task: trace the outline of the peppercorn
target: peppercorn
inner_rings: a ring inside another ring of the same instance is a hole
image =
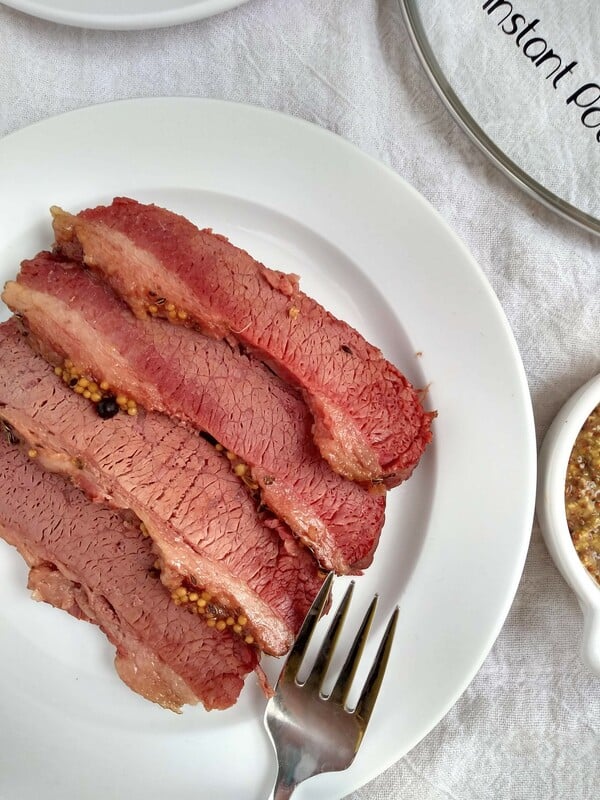
[[[101,399],[96,406],[97,412],[101,418],[106,419],[112,418],[114,416],[118,413],[119,407],[114,396],[110,395]]]

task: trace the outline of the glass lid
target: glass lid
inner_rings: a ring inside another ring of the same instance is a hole
[[[499,167],[528,192],[564,216],[595,233],[600,233],[600,3],[593,0],[455,0],[451,3],[428,0],[399,0],[410,34],[422,62],[437,91],[462,127]]]

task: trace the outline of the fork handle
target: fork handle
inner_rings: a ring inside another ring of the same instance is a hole
[[[287,800],[291,798],[292,794],[295,790],[295,786],[291,787],[281,785],[274,788],[271,800]]]
[[[283,770],[279,769],[274,788],[271,796],[269,800],[287,800],[290,798],[297,787],[298,783],[294,782],[290,783],[290,776]]]

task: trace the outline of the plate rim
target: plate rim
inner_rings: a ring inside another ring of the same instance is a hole
[[[397,183],[404,192],[408,193],[416,204],[422,206],[453,241],[462,254],[465,265],[496,310],[496,321],[501,325],[512,355],[512,362],[521,392],[523,419],[527,432],[527,441],[524,452],[528,461],[527,478],[528,484],[521,515],[522,533],[506,586],[502,603],[495,617],[495,624],[489,628],[485,641],[479,646],[480,653],[472,668],[459,683],[446,704],[440,709],[435,722],[424,731],[418,731],[407,749],[380,761],[375,769],[365,766],[353,791],[373,779],[394,764],[428,735],[456,703],[481,668],[501,630],[512,605],[520,582],[531,538],[536,492],[536,440],[532,400],[522,359],[513,333],[505,313],[487,277],[465,244],[431,203],[393,169],[361,149],[340,135],[306,120],[278,111],[250,104],[209,98],[175,96],[161,97],[129,98],[90,105],[70,111],[56,114],[12,132],[0,140],[0,156],[3,141],[17,136],[21,132],[40,126],[53,119],[66,118],[95,109],[100,110],[105,106],[163,103],[176,103],[210,105],[226,109],[239,108],[243,111],[276,118],[304,128],[312,133],[336,141],[336,144],[352,152],[354,156],[368,163],[371,168],[382,172]]]
[[[196,0],[191,4],[156,12],[146,13],[118,13],[104,14],[97,12],[89,13],[60,9],[53,9],[38,0],[3,0],[4,4],[15,10],[37,18],[65,26],[101,30],[142,30],[176,26],[200,20],[235,8],[248,2],[248,0]]]

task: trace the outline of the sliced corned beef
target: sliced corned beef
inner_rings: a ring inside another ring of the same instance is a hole
[[[149,540],[141,535],[139,528],[120,513],[98,504],[90,503],[83,494],[59,476],[48,472],[0,436],[0,535],[20,550],[31,568],[29,582],[34,597],[63,609],[77,617],[98,624],[116,649],[115,665],[122,679],[139,694],[167,708],[178,710],[182,704],[201,702],[208,709],[224,709],[234,704],[241,690],[245,676],[257,666],[257,652],[228,630],[220,633],[172,602],[161,584],[153,565],[155,558]]]
[[[211,230],[200,230],[183,217],[153,205],[143,205],[129,198],[116,198],[110,206],[90,209],[74,216],[53,208],[56,245],[65,255],[83,260],[89,267],[102,273],[138,316],[160,315],[195,324],[208,335],[239,341],[252,350],[284,378],[301,388],[314,416],[314,436],[321,453],[339,473],[357,481],[384,480],[390,487],[410,476],[431,437],[430,425],[433,415],[423,410],[419,396],[407,379],[353,328],[337,319],[299,289],[298,277],[269,269]]]
[[[109,383],[113,393],[130,396],[143,406],[175,416],[208,433],[240,459],[239,471],[250,467],[252,480],[259,485],[263,500],[312,549],[322,565],[339,573],[356,572],[371,562],[384,519],[385,499],[338,475],[322,458],[311,437],[312,416],[299,394],[259,362],[220,340],[211,339],[189,328],[134,317],[108,287],[86,271],[46,252],[23,264],[17,282],[8,282],[2,299],[25,318],[28,328],[63,361],[70,359],[85,376]]]
[[[146,526],[159,556],[162,580],[175,594],[178,589],[185,604],[191,595],[206,590],[211,597],[200,609],[218,627],[231,616],[242,637],[253,636],[263,650],[279,655],[288,649],[323,579],[314,559],[275,518],[257,512],[254,502],[227,462],[206,440],[160,414],[142,412],[135,417],[122,414],[107,420],[100,419],[93,404],[79,397],[56,376],[50,366],[27,345],[27,336],[20,333],[13,320],[0,325],[0,417],[8,423],[17,438],[23,439],[48,469],[66,473],[92,497],[124,509],[131,509]]]

